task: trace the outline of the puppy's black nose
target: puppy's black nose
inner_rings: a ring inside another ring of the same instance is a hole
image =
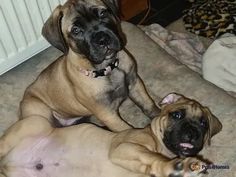
[[[182,135],[182,141],[185,142],[190,142],[193,138],[191,137],[193,137],[191,133],[185,133],[183,134]]]
[[[100,32],[95,33],[94,38],[94,43],[102,47],[105,47],[110,45],[111,41],[111,39],[109,35],[103,31],[98,31]]]
[[[189,124],[185,124],[182,128],[182,132],[181,130],[182,133],[181,138],[183,142],[191,142],[197,140],[199,137],[199,133],[197,128]]]

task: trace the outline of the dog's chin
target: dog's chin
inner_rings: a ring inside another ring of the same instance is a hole
[[[180,147],[176,150],[177,154],[175,155],[187,157],[189,156],[193,156],[197,155],[199,151],[198,151],[193,147],[194,148],[189,148],[178,146]]]

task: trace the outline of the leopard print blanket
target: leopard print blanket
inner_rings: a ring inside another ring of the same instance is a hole
[[[194,0],[190,8],[184,11],[183,20],[184,21],[186,30],[187,30],[198,35],[214,39],[221,35],[225,33],[231,33],[236,35],[236,0]]]

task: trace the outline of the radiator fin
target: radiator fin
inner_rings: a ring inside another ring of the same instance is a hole
[[[1,26],[0,35],[0,74],[1,74],[16,66],[36,54],[50,46],[43,38],[41,34],[41,30],[43,25],[46,20],[50,15],[53,9],[59,4],[63,4],[66,0],[0,0],[0,22]]]

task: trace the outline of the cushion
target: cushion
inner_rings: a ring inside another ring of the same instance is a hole
[[[203,57],[203,74],[204,78],[211,82],[227,91],[232,92],[236,92],[236,37],[225,37],[214,41],[211,45],[207,50]]]

